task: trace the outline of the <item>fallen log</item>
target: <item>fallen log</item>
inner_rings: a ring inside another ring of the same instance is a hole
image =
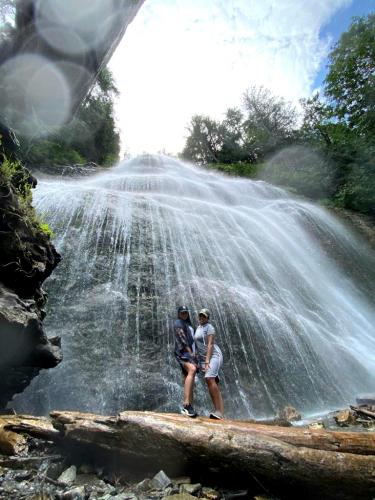
[[[28,450],[28,445],[27,440],[23,434],[24,433],[34,437],[50,440],[53,440],[60,434],[53,426],[50,420],[46,418],[17,415],[5,415],[0,417],[0,453],[7,455],[19,455],[26,454]]]
[[[363,408],[352,406],[349,407],[354,411],[359,414],[364,415],[373,419],[375,419],[375,412],[371,411],[370,410],[366,408]]]
[[[305,498],[316,498],[317,493],[324,498],[372,498],[375,494],[375,436],[371,433],[335,432],[311,429],[273,427],[250,423],[226,420],[214,421],[205,418],[189,419],[180,415],[145,412],[122,412],[116,418],[73,412],[53,412],[51,416],[54,426],[60,430],[64,442],[85,448],[92,453],[102,451],[115,458],[114,463],[151,473],[163,469],[170,475],[197,474],[208,471],[215,475],[217,481],[232,481],[236,478],[252,483],[256,480],[275,493],[282,491],[303,494]]]

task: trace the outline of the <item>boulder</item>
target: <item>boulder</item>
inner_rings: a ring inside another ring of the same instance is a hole
[[[356,423],[356,418],[354,412],[346,409],[346,410],[339,411],[334,418],[338,426],[345,427],[352,425]]]
[[[152,480],[152,484],[155,489],[164,489],[171,485],[173,483],[172,482],[168,476],[161,470],[154,476]]]
[[[77,469],[75,465],[73,465],[68,468],[59,476],[58,481],[60,483],[65,485],[69,485],[73,484],[76,478],[77,474]]]
[[[180,487],[180,491],[183,493],[188,493],[192,495],[199,496],[196,494],[198,494],[202,487],[203,486],[199,483],[195,484],[191,484],[187,483],[189,484],[182,484]]]
[[[290,406],[285,407],[279,411],[278,415],[278,419],[288,421],[286,422],[298,421],[302,419],[301,415],[294,407]]]

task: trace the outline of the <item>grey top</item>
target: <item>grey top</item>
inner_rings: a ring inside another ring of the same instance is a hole
[[[207,354],[208,338],[206,338],[210,335],[215,335],[215,330],[212,324],[208,323],[204,325],[199,325],[196,330],[194,337],[194,339],[198,353],[200,363],[204,363]],[[222,353],[218,345],[214,343],[212,354],[212,357],[217,356],[222,356]]]

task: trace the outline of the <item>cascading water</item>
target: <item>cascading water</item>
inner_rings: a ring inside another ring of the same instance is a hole
[[[375,386],[375,368],[374,255],[328,212],[312,204],[291,197],[282,190],[262,182],[227,177],[164,157],[145,156],[121,164],[110,171],[85,179],[49,178],[40,181],[35,198],[36,207],[56,233],[56,245],[64,260],[48,281],[49,302],[46,329],[49,336],[61,335],[65,359],[57,369],[43,372],[13,404],[20,411],[44,413],[52,409],[76,409],[109,414],[124,409],[153,409],[177,412],[182,396],[182,378],[173,354],[173,324],[177,305],[186,304],[194,311],[208,306],[217,332],[217,340],[224,353],[222,388],[228,417],[260,417],[272,414],[281,406],[291,403],[306,415],[349,403],[357,393],[373,390]],[[197,409],[210,409],[209,399],[202,381],[197,380]]]

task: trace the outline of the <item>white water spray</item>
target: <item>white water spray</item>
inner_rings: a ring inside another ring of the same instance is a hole
[[[145,156],[122,164],[108,172],[84,179],[48,178],[40,181],[35,198],[37,208],[56,233],[56,245],[64,259],[48,281],[49,309],[46,324],[48,335],[62,335],[64,360],[58,368],[42,373],[16,401],[18,410],[45,412],[54,408],[83,410],[107,413],[127,409],[152,409],[177,411],[182,395],[182,379],[173,355],[173,322],[177,305],[187,304],[193,312],[205,306],[210,309],[220,345],[224,353],[224,373],[222,388],[228,416],[260,417],[272,414],[282,405],[292,404],[305,414],[348,404],[360,392],[372,390],[375,384],[375,316],[373,302],[374,255],[326,210],[289,196],[285,191],[261,182],[226,177],[164,157]],[[196,406],[209,409],[209,401],[202,383],[198,382]]]

